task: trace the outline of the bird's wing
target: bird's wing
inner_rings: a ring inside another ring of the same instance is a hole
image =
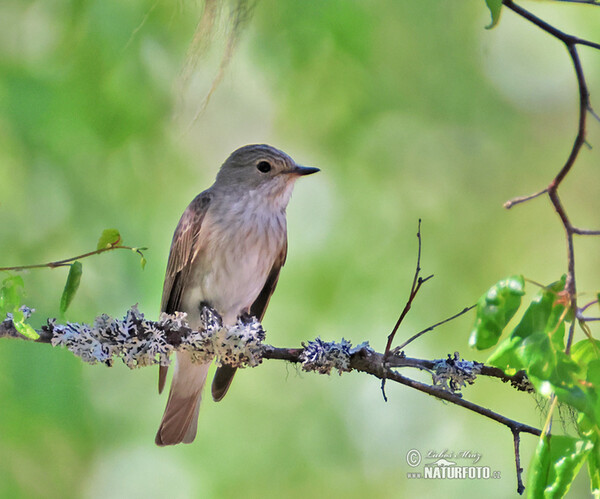
[[[281,268],[285,262],[287,254],[287,238],[282,248],[272,267],[261,291],[256,299],[250,308],[250,314],[262,321],[268,304],[277,284]],[[228,390],[237,369],[227,364],[223,364],[217,368],[214,376],[211,389],[213,400],[219,401],[224,397]]]
[[[210,192],[205,191],[197,196],[190,204],[184,212],[178,224],[173,237],[164,283],[161,305],[161,311],[171,314],[180,311],[182,298],[186,285],[189,281],[188,277],[194,262],[202,247],[203,243],[206,239],[206,229],[202,230],[203,222],[211,201],[212,196]],[[159,394],[163,389],[165,384],[168,366],[160,366],[159,375]]]
[[[250,315],[257,317],[261,322],[262,320],[271,297],[277,285],[281,268],[285,262],[287,254],[287,240],[286,240],[280,253],[274,263],[272,267],[265,283],[259,295],[250,308]]]

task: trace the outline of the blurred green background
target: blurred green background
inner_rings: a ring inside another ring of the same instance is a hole
[[[157,318],[170,239],[179,217],[193,196],[210,185],[221,162],[239,145],[263,141],[285,150],[301,164],[320,166],[321,174],[299,181],[289,208],[289,256],[264,322],[270,344],[293,347],[318,335],[329,340],[368,341],[380,351],[406,299],[415,267],[417,220],[423,219],[423,270],[436,276],[424,286],[398,336],[399,341],[471,304],[496,280],[519,272],[539,282],[552,282],[566,270],[562,229],[549,203],[543,198],[505,212],[503,201],[541,189],[563,164],[574,138],[577,115],[576,85],[568,55],[560,44],[506,10],[497,29],[485,31],[490,16],[483,2],[306,0],[302,2],[266,0],[257,3],[223,79],[197,120],[193,121],[218,71],[234,4],[224,3],[211,46],[187,81],[181,73],[203,3],[152,0],[0,0],[0,266],[47,262],[92,250],[103,228],[118,227],[128,245],[149,247],[145,272],[134,254],[115,252],[84,261],[81,287],[66,317],[88,322],[102,312],[120,317],[135,302],[148,317]],[[387,385],[388,403],[383,402],[377,379],[355,373],[328,377],[301,373],[293,366],[273,361],[239,373],[227,398],[219,404],[205,401],[195,443],[159,450],[153,440],[167,398],[156,394],[157,370],[84,365],[67,352],[20,341],[0,342],[0,496],[9,498],[200,497],[395,497],[440,494],[453,498],[481,492],[491,499],[516,495],[512,437],[505,427],[401,386]],[[480,452],[480,464],[501,472],[502,479],[485,481],[408,480],[407,451],[429,451]],[[597,149],[585,150],[560,194],[577,225],[597,228],[600,192]],[[544,418],[534,399],[493,381],[479,380],[464,396],[511,417],[540,427]],[[408,348],[407,355],[436,359],[458,350],[463,357],[483,361],[488,354],[468,350],[468,336],[473,317],[468,315],[426,335]],[[57,315],[66,269],[24,273],[33,326]],[[597,41],[600,7],[525,2],[526,6],[560,28]],[[597,241],[577,239],[578,290],[592,297],[599,277]],[[600,88],[600,53],[581,49],[593,100]],[[523,435],[522,460],[526,471],[536,439]],[[574,497],[589,494],[584,470],[573,488]],[[588,141],[599,145],[600,126],[591,120]]]

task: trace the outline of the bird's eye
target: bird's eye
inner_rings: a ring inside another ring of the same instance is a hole
[[[266,161],[261,161],[257,164],[257,168],[260,172],[265,173],[269,172],[271,169],[272,168],[270,163]]]

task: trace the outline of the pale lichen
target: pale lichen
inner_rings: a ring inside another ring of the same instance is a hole
[[[434,385],[438,386],[444,390],[454,393],[459,391],[468,384],[473,384],[481,369],[481,364],[473,361],[468,361],[461,359],[459,353],[455,352],[453,356],[449,355],[446,359],[441,359],[436,361],[434,366],[433,379]]]

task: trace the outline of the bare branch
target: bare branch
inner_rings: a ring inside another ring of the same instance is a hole
[[[418,251],[416,268],[410,291],[408,300],[388,338],[385,350],[386,356],[390,353],[392,344],[399,327],[408,313],[415,298],[422,284],[433,277],[433,275],[423,278],[420,277],[420,273],[421,269],[420,265],[422,245],[421,232],[421,219],[419,219],[417,236],[418,240]]]
[[[549,189],[545,188],[540,191],[533,194],[527,196],[517,197],[505,202],[503,206],[504,208],[509,209],[518,204],[526,202],[547,193]]]
[[[521,495],[525,489],[522,479],[522,475],[523,469],[520,465],[520,432],[514,429],[511,429],[513,434],[514,450],[515,456],[515,460],[517,479],[517,492]]]
[[[596,5],[600,5],[600,1],[598,0],[556,0],[554,1],[565,3],[574,3],[581,4]]]
[[[116,244],[107,247],[92,251],[72,257],[56,261],[40,264],[36,264],[20,266],[4,267],[0,267],[0,271],[20,271],[41,268],[55,268],[63,266],[68,266],[72,263],[78,260],[110,251],[114,250],[123,249],[136,252],[142,257],[144,256],[142,251],[148,248],[137,248]]]
[[[574,227],[572,227],[572,231],[574,234],[583,235],[600,235],[600,230],[596,230],[582,229]]]
[[[579,114],[576,138],[573,143],[570,154],[560,170],[546,188],[533,195],[514,199],[506,203],[504,207],[509,208],[514,205],[534,198],[546,192],[564,228],[567,245],[567,274],[565,289],[568,295],[569,308],[573,314],[577,315],[577,292],[575,270],[575,256],[573,238],[574,234],[585,235],[600,235],[600,231],[579,229],[572,224],[562,203],[558,192],[558,188],[566,176],[571,170],[582,148],[586,143],[586,125],[588,113],[597,118],[590,103],[589,92],[578,51],[576,46],[583,45],[600,50],[600,44],[579,38],[564,32],[549,24],[528,11],[517,5],[511,0],[503,0],[503,4],[517,14],[540,28],[563,43],[567,49],[573,65],[578,86],[579,100]],[[572,345],[574,332],[574,322],[572,322],[564,351],[568,354]],[[594,2],[577,2],[581,3],[596,3]]]
[[[429,327],[417,333],[403,343],[399,347],[394,348],[394,352],[400,352],[402,349],[422,335],[430,331],[439,326],[457,318],[462,315],[476,307],[478,305],[474,305],[465,308],[456,314]]]
[[[408,313],[415,298],[422,284],[433,277],[433,275],[423,278],[420,277],[420,273],[421,269],[420,265],[422,245],[421,232],[421,219],[419,219],[417,236],[418,242],[418,252],[415,273],[412,283],[408,299],[396,323],[388,337],[384,356],[389,356],[391,352],[391,348],[396,334],[401,324]],[[383,376],[381,384],[381,390],[383,398],[387,403],[387,397],[385,391],[386,376]]]

